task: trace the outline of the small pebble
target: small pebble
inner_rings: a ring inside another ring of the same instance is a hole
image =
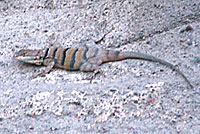
[[[193,29],[190,25],[188,26],[187,26],[185,30],[186,32],[191,31],[193,31]]]
[[[33,126],[29,126],[29,129],[32,130],[35,128]]]
[[[59,130],[57,128],[51,127],[50,126],[50,130],[52,131]]]
[[[180,33],[189,32],[189,31],[193,31],[193,30],[192,26],[188,25],[187,27],[181,30],[180,29]]]
[[[200,57],[195,57],[194,60],[195,62],[200,63]]]
[[[193,43],[192,41],[188,41],[187,43],[190,47]]]

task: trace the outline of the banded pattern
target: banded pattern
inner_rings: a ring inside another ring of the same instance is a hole
[[[55,61],[55,67],[57,67],[69,70],[79,70],[81,65],[86,62],[91,58],[96,56],[98,53],[98,48],[90,48],[86,47],[74,48],[58,48],[55,47],[51,48],[47,48],[45,51],[43,59],[49,59],[47,58],[54,59]]]

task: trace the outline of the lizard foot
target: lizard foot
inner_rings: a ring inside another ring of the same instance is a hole
[[[34,74],[30,77],[33,78],[35,78],[39,76],[43,77],[46,76],[44,75],[48,73],[45,72],[39,72]]]
[[[90,83],[92,83],[92,81],[95,77],[96,75],[100,73],[103,74],[102,70],[100,69],[96,69],[93,73],[91,77],[90,78]]]

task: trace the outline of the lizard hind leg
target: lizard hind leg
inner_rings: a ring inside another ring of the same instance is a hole
[[[96,70],[97,68],[98,70],[98,65],[94,63],[90,63],[88,62],[84,63],[82,66],[81,64],[80,71],[85,72],[92,72]]]
[[[87,72],[92,72],[98,69],[99,65],[101,65],[103,61],[101,60],[103,59],[95,57],[93,58],[92,58],[87,61],[80,66],[80,71]]]
[[[100,70],[99,65],[103,64],[102,63],[102,60],[99,58],[93,58],[89,60],[82,65],[81,64],[80,71],[87,72],[93,72],[92,76],[90,78],[90,83],[92,83],[92,81],[98,73],[102,73],[101,68]]]

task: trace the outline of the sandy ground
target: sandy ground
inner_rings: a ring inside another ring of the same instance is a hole
[[[0,133],[4,134],[25,133],[70,133],[127,133],[140,134],[160,133],[200,134],[200,1],[198,0],[124,0],[65,0],[0,0]],[[170,69],[162,65],[145,61],[137,60],[126,60],[102,65],[103,74],[98,74],[91,85],[88,79],[92,73],[74,72],[59,69],[55,69],[44,77],[38,77],[31,80],[31,75],[44,68],[16,61],[12,58],[13,54],[21,49],[42,49],[52,45],[66,47],[85,44],[117,50],[128,51],[137,51],[153,55],[166,60],[179,67],[195,87],[191,90],[182,78],[176,73]],[[97,40],[105,33],[114,28],[99,44],[93,44],[92,41]]]

